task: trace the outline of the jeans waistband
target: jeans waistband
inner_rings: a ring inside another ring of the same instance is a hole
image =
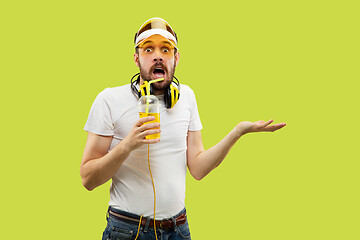
[[[140,219],[141,215],[140,217],[139,215],[128,212],[115,208],[111,206],[109,206],[108,211],[110,210],[114,212],[128,217]],[[182,210],[177,214],[172,217],[168,218],[163,218],[165,219],[169,219],[176,218],[182,214],[186,213],[186,208],[185,208]]]

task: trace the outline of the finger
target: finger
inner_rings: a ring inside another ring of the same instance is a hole
[[[257,121],[260,122],[262,127],[265,127],[273,122],[273,119],[270,120],[266,122],[264,121]]]
[[[259,121],[254,122],[256,123],[265,123],[265,121],[261,120]]]
[[[160,127],[160,123],[156,122],[157,123],[150,123],[144,124],[140,127],[138,129],[139,132],[142,132],[146,130],[154,128],[158,128]]]
[[[145,144],[152,144],[156,143],[160,141],[160,138],[156,138],[158,139],[144,139],[143,142]]]
[[[265,130],[266,131],[270,131],[272,132],[280,129],[284,127],[285,126],[287,125],[284,123],[278,123],[280,124],[276,124],[269,126],[265,127],[264,131]]]
[[[143,131],[139,136],[142,138],[144,138],[149,135],[153,135],[154,134],[159,133],[162,131],[159,129],[151,129],[149,130]]]
[[[266,125],[272,124],[271,123],[275,120],[272,119],[268,121],[267,120]]]
[[[147,117],[141,118],[137,121],[135,125],[138,127],[139,127],[145,123],[146,122],[155,120],[155,117],[153,116],[149,116]]]

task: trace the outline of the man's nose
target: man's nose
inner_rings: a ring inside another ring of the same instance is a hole
[[[153,60],[155,62],[162,62],[163,60],[163,59],[160,52],[159,51],[155,51],[154,57]]]
[[[163,60],[161,56],[157,56],[155,57],[154,57],[153,61],[156,62],[162,62]]]

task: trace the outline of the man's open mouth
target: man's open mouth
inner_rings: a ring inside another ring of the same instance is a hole
[[[158,67],[153,70],[153,74],[154,74],[156,78],[163,78],[165,74],[165,71],[160,67]]]

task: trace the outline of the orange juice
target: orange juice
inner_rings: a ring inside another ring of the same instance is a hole
[[[155,118],[155,120],[147,122],[144,124],[158,122],[160,123],[160,113],[151,113],[139,112],[140,118],[151,116],[154,116]],[[148,135],[147,134],[146,139],[155,139],[160,138],[160,133],[154,133],[156,134]],[[159,128],[152,128],[155,129],[161,129]]]

